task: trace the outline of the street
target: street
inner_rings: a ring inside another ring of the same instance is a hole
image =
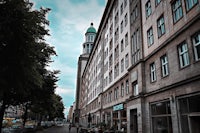
[[[45,129],[41,131],[37,131],[36,133],[77,133],[77,131],[76,127],[72,127],[71,130],[71,132],[69,132],[69,130],[68,125],[63,125],[65,126],[58,127],[54,127]]]

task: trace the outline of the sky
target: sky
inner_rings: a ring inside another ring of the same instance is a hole
[[[107,0],[30,0],[34,3],[33,8],[38,10],[40,7],[49,8],[51,9],[46,18],[50,21],[50,25],[46,28],[49,29],[50,36],[45,37],[47,43],[48,43],[52,46],[54,46],[57,54],[57,56],[51,58],[54,62],[50,64],[50,70],[59,70],[62,72],[58,75],[59,79],[57,83],[57,87],[55,92],[62,97],[65,108],[64,112],[66,117],[69,110],[69,108],[75,100],[76,83],[77,69],[78,58],[82,51],[82,45],[85,40],[85,33],[91,22],[93,22],[96,29],[97,30],[102,17],[105,6]]]

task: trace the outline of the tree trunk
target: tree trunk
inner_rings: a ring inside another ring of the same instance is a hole
[[[23,118],[23,127],[25,127],[26,119],[27,121],[28,109],[28,104],[25,105],[25,110]]]
[[[2,129],[3,118],[6,106],[4,100],[3,103],[0,108],[0,133],[1,133]]]

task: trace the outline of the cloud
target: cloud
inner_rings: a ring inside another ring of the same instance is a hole
[[[75,90],[74,89],[60,88],[56,88],[56,92],[55,93],[59,95],[64,95],[67,96],[65,95],[70,96],[74,96],[75,92]]]
[[[82,53],[82,45],[85,40],[85,33],[91,22],[93,22],[96,29],[97,30],[105,7],[104,0],[30,0],[35,3],[34,8],[45,7],[51,8],[51,10],[47,16],[50,23],[49,27],[47,27],[50,31],[50,36],[45,36],[46,41],[50,44],[55,47],[56,52],[58,56],[53,57],[54,62],[50,64],[49,69],[52,70],[59,70],[62,72],[57,76],[59,76],[59,80],[57,84],[58,88],[56,90],[56,94],[60,95],[63,99],[64,104],[66,108],[64,113],[67,114],[69,107],[73,104],[75,97],[75,92],[77,69],[78,56]]]
[[[59,20],[62,20],[60,25],[61,27],[65,27],[69,29],[71,29],[70,32],[79,31],[80,33],[84,33],[90,24],[90,21],[93,21],[94,25],[97,29],[98,24],[99,26],[100,19],[102,15],[104,7],[100,5],[99,4],[97,0],[88,0],[84,2],[74,3],[68,0],[67,0],[60,2],[60,0],[57,1],[57,5],[59,14],[56,14],[56,18]],[[67,27],[67,25],[70,25],[70,27]]]

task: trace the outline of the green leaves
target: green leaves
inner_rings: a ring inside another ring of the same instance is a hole
[[[8,105],[15,105],[29,101],[32,103],[36,103],[40,100],[48,101],[52,96],[56,87],[56,83],[58,79],[56,75],[59,71],[51,71],[46,69],[46,68],[52,60],[51,61],[51,56],[55,56],[56,54],[54,47],[50,46],[50,44],[46,43],[44,37],[49,35],[49,30],[45,28],[49,25],[49,21],[46,18],[47,13],[51,10],[48,8],[40,8],[40,10],[35,10],[31,8],[33,4],[28,1],[30,0],[0,0],[0,64],[0,94],[0,103],[2,101]]]

